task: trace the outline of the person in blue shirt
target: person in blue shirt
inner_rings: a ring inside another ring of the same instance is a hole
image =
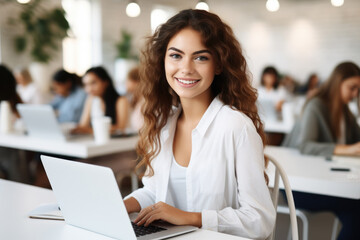
[[[82,112],[86,97],[87,96],[81,85],[81,78],[75,74],[70,73],[62,69],[53,74],[53,81],[52,86],[54,91],[56,95],[54,99],[51,103],[52,107],[56,110],[59,123],[71,122],[78,123],[80,119]]]

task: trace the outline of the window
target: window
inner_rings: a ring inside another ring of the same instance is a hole
[[[63,65],[65,70],[76,73],[80,75],[83,75],[87,69],[94,65],[98,65],[102,62],[101,47],[101,29],[100,6],[98,0],[62,0],[62,4],[67,14],[67,19],[71,27],[68,38],[64,39],[63,44]]]

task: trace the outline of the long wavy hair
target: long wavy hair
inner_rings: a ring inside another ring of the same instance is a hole
[[[166,80],[164,64],[164,60],[168,44],[171,38],[182,29],[190,27],[201,34],[205,46],[210,49],[215,58],[215,62],[219,65],[222,71],[219,75],[215,75],[211,88],[213,96],[218,96],[224,104],[228,105],[232,108],[245,113],[253,122],[259,135],[265,144],[265,137],[262,124],[256,106],[257,92],[251,85],[251,79],[248,70],[246,61],[242,53],[242,49],[231,28],[220,19],[217,15],[201,10],[192,10],[188,9],[180,12],[171,18],[164,24],[159,27],[152,36],[148,38],[141,57],[141,65],[140,74],[142,91],[145,101],[143,108],[144,119],[144,123],[143,127],[140,131],[140,137],[137,148],[137,152],[141,158],[138,167],[145,165],[148,167],[147,176],[152,176],[154,173],[151,162],[157,155],[160,151],[160,131],[165,126],[172,111],[172,107],[180,104],[179,96],[173,91]]]
[[[316,97],[320,98],[328,107],[330,114],[330,127],[333,137],[338,138],[340,135],[340,124],[342,116],[347,117],[351,116],[351,113],[347,104],[344,104],[341,98],[341,84],[346,80],[352,77],[360,76],[360,69],[357,65],[352,62],[344,62],[337,65],[326,82],[320,86],[318,90],[307,102],[304,107],[305,108],[307,103],[312,99]],[[359,94],[357,98],[358,110],[359,108]]]

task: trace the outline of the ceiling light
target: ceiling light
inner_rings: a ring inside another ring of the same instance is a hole
[[[267,0],[266,5],[267,10],[271,12],[275,12],[279,10],[280,6],[279,2],[277,1],[279,0]]]
[[[344,0],[331,0],[331,4],[335,7],[339,7],[343,5],[344,4]]]
[[[22,4],[26,4],[30,2],[32,0],[18,0],[16,1]]]
[[[206,2],[205,0],[199,0],[199,2],[197,3],[195,8],[201,10],[209,11],[209,6]]]
[[[129,2],[129,3],[126,8],[126,14],[130,17],[136,17],[140,15],[141,11],[140,7],[137,3],[136,1],[133,1]]]

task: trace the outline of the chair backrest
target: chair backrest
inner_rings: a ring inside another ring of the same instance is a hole
[[[290,218],[292,233],[292,239],[294,240],[298,240],[298,227],[297,222],[296,211],[293,197],[289,181],[285,171],[279,163],[273,158],[267,155],[264,155],[275,168],[273,178],[274,176],[273,188],[271,192],[271,196],[275,209],[277,210],[279,191],[279,177],[281,177],[285,190],[287,200],[289,209],[290,211]],[[275,231],[276,227],[275,225],[273,233],[267,238],[267,240],[271,240],[275,239]]]

